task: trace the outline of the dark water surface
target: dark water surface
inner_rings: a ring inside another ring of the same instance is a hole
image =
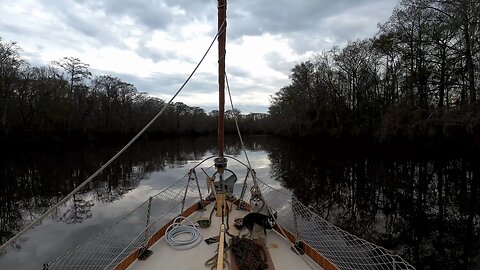
[[[340,151],[331,147],[294,144],[269,137],[251,137],[246,139],[249,156],[260,178],[270,183],[290,189],[300,200],[326,219],[352,233],[397,252],[419,269],[480,269],[480,159],[459,155],[428,155],[416,152],[402,153],[398,152]],[[41,269],[42,264],[50,261],[100,232],[148,198],[184,175],[194,163],[215,152],[216,138],[201,137],[172,139],[137,143],[76,196],[24,237],[15,248],[0,256],[0,269]],[[0,238],[2,243],[81,183],[119,149],[120,145],[110,146],[91,145],[87,147],[58,147],[54,149],[5,151],[0,158]],[[226,138],[226,152],[231,155],[240,155],[240,147],[235,138]]]

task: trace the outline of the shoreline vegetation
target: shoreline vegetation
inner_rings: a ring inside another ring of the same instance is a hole
[[[273,130],[280,134],[295,135],[316,135],[323,137],[364,139],[380,143],[400,143],[441,144],[445,142],[479,146],[480,142],[480,104],[478,99],[480,80],[480,22],[480,5],[478,1],[454,1],[402,0],[388,21],[379,27],[379,32],[372,38],[350,42],[344,48],[334,47],[330,50],[321,52],[294,67],[290,76],[291,84],[281,89],[272,99],[270,110],[270,122],[275,124]]]
[[[472,147],[478,150],[480,146],[480,103],[479,99],[480,71],[480,4],[475,1],[462,1],[402,0],[388,21],[379,26],[379,31],[374,37],[350,42],[342,48],[335,46],[330,50],[320,52],[293,67],[290,76],[291,82],[272,96],[268,114],[257,113],[243,114],[237,110],[226,111],[225,133],[235,133],[234,116],[238,116],[241,130],[246,134],[264,134],[295,138],[309,137],[317,141],[333,141],[338,143],[380,145],[388,146],[401,145],[454,148],[460,146],[465,149]],[[165,105],[165,101],[140,91],[133,85],[111,75],[92,75],[89,65],[74,57],[66,57],[42,67],[31,66],[21,57],[22,50],[17,43],[0,38],[0,144],[91,141],[129,138],[139,130]],[[150,138],[215,134],[217,111],[207,112],[203,109],[178,102],[171,105],[146,134]]]

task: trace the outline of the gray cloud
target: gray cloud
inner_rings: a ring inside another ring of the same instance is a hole
[[[240,67],[234,66],[229,66],[227,72],[229,74],[233,76],[244,77],[249,77],[247,76],[251,73],[250,72]]]
[[[175,23],[173,15],[166,5],[161,2],[128,0],[124,1],[106,1],[102,2],[104,11],[108,14],[111,14],[119,16],[127,15],[133,18],[143,25],[150,29],[163,29],[171,23]]]
[[[335,13],[340,7],[344,5],[345,1],[337,1],[333,2],[326,0],[319,1],[315,0],[302,1],[301,3],[285,0],[270,0],[261,2],[247,1],[243,1],[239,6],[238,10],[233,11],[234,16],[233,21],[239,20],[237,24],[233,23],[232,32],[237,32],[238,35],[258,35],[267,32],[273,34],[282,34],[294,32],[303,32],[316,27],[321,19],[327,14]],[[354,4],[362,1],[352,1]],[[235,4],[231,4],[233,7]]]
[[[280,53],[276,52],[267,53],[264,57],[268,64],[271,68],[277,71],[279,71],[285,74],[286,73],[288,74],[293,67],[293,63],[285,60],[285,59]]]
[[[171,21],[172,15],[162,1],[146,1],[124,0],[120,1],[112,0],[99,1],[95,0],[75,0],[76,4],[84,7],[93,13],[96,12],[104,13],[109,17],[115,17],[119,18],[123,16],[129,16],[137,21],[142,25],[152,29],[156,29],[163,28]],[[57,2],[55,5],[58,6]]]
[[[175,52],[168,51],[164,50],[159,50],[150,48],[144,45],[145,44],[140,44],[140,46],[135,50],[136,54],[144,58],[150,59],[154,62],[156,63],[161,61],[164,60],[170,59],[177,58],[179,57],[177,53]]]
[[[176,48],[160,49],[146,45],[152,41],[154,32],[160,32],[180,44],[192,33],[182,31],[190,24],[203,23],[212,26],[209,35],[214,35],[217,9],[215,0],[160,0],[156,1],[118,0],[43,0],[23,5],[34,5],[46,13],[41,16],[33,14],[18,16],[8,8],[8,2],[0,3],[0,8],[5,11],[0,21],[0,28],[5,39],[18,41],[20,46],[25,47],[24,54],[33,65],[44,65],[55,59],[46,59],[57,52],[68,49],[68,53],[63,53],[59,57],[68,56],[72,52],[87,52],[106,47],[131,51],[141,59],[147,59],[156,64],[171,60],[196,64],[197,55],[189,57]],[[287,77],[295,61],[302,61],[299,57],[330,48],[336,44],[343,45],[350,40],[370,37],[377,31],[376,24],[386,20],[398,0],[304,0],[300,1],[282,0],[259,0],[255,1],[231,0],[228,7],[228,43],[242,44],[245,36],[259,36],[270,34],[288,41],[288,46],[299,59],[287,61],[279,52],[271,52],[261,56],[270,68]],[[99,72],[111,74],[137,86],[139,91],[147,91],[153,95],[169,95],[176,91],[191,70],[186,70],[176,74],[159,72],[149,77],[140,77],[112,70]],[[242,93],[253,91],[271,94],[283,86],[271,78],[260,79],[253,71],[247,69],[238,63],[231,63],[227,69],[232,78],[233,87]],[[186,89],[191,93],[210,93],[217,88],[216,69],[209,73],[205,71],[197,73]],[[266,106],[240,104],[242,111],[266,111]],[[140,41],[134,46],[126,42],[132,38]],[[197,44],[203,48],[206,44]],[[33,7],[30,12],[36,11]]]
[[[322,0],[305,0],[300,3],[287,0],[271,0],[259,2],[243,1],[238,10],[232,12],[237,15],[231,25],[232,39],[246,35],[260,35],[264,33],[279,34],[291,40],[292,47],[297,53],[302,54],[308,51],[326,49],[335,44],[344,44],[350,40],[367,37],[376,31],[375,25],[381,20],[386,20],[392,11],[396,1],[374,0],[364,0],[352,1],[342,0],[338,1]]]

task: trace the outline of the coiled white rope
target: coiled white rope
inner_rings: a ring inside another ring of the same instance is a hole
[[[180,217],[175,218],[172,224],[166,229],[166,233],[165,238],[167,243],[173,248],[177,250],[185,250],[190,249],[198,245],[202,240],[202,236],[200,232],[192,222],[183,216],[178,216]],[[185,219],[189,224],[182,223]],[[186,239],[185,235],[188,235]],[[184,235],[181,237],[179,236]]]

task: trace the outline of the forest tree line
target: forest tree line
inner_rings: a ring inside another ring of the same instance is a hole
[[[321,138],[342,138],[384,142],[425,140],[432,141],[448,139],[480,145],[480,104],[479,100],[480,70],[480,2],[472,0],[402,0],[386,23],[379,25],[379,32],[372,38],[350,42],[343,48],[336,47],[316,54],[308,60],[294,65],[290,75],[291,83],[272,96],[268,114],[242,114],[237,110],[226,111],[226,132],[235,132],[233,116],[239,117],[241,131],[246,133],[288,136],[311,136]],[[66,57],[43,67],[32,67],[21,57],[21,48],[14,42],[0,39],[0,138],[63,137],[97,138],[116,134],[129,135],[138,131],[165,105],[165,101],[138,91],[134,85],[110,75],[92,75],[88,64],[76,58]],[[198,134],[215,133],[218,110],[207,113],[204,109],[177,102],[168,108],[148,132],[156,134]]]
[[[369,139],[377,142],[406,141],[425,139],[468,139],[474,143],[480,143],[480,106],[479,102],[480,66],[480,2],[473,0],[402,0],[386,23],[379,26],[379,33],[372,38],[350,42],[343,48],[334,47],[330,50],[316,54],[308,60],[295,65],[290,75],[291,83],[283,88],[273,96],[269,110],[271,128],[276,134]]]
[[[0,139],[9,140],[13,139],[20,140],[55,138],[73,138],[94,139],[108,137],[115,135],[127,136],[136,133],[148,123],[166,104],[164,100],[139,92],[134,85],[110,75],[92,75],[89,65],[74,57],[65,57],[57,61],[53,61],[49,66],[39,67],[31,66],[22,58],[20,46],[16,42],[5,41],[0,38]],[[149,130],[149,134],[172,135],[187,135],[212,133],[216,132],[218,111],[207,112],[199,107],[192,107],[180,102],[177,102],[168,107]],[[265,115],[255,113],[244,115],[238,110],[226,110],[226,120],[225,127],[227,132],[235,131],[233,117],[238,116],[241,127],[247,132],[256,132],[264,125],[260,123],[265,120]]]

